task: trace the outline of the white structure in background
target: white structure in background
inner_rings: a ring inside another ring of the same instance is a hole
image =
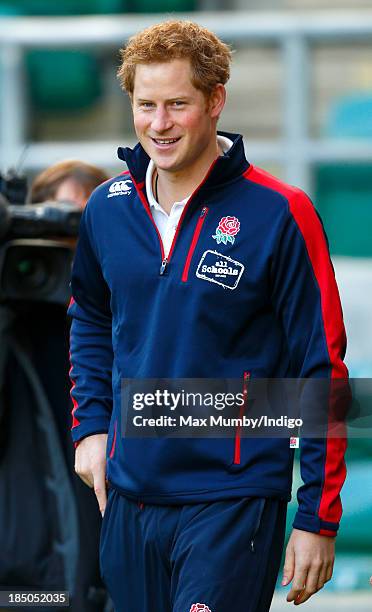
[[[285,179],[311,193],[311,163],[335,160],[358,161],[372,160],[372,142],[366,141],[312,139],[309,132],[309,117],[312,104],[311,71],[311,44],[326,42],[372,41],[372,11],[324,11],[319,12],[295,13],[261,13],[224,11],[219,13],[193,13],[192,18],[214,31],[225,40],[234,44],[247,45],[253,44],[278,45],[283,61],[283,71],[281,105],[281,136],[278,140],[248,141],[251,158],[261,163],[278,163],[283,166]],[[0,111],[0,168],[5,169],[18,160],[25,144],[26,134],[27,98],[23,93],[22,54],[26,48],[68,47],[117,49],[135,32],[168,16],[154,15],[140,15],[37,18],[12,17],[0,18],[0,78],[1,88]],[[86,142],[30,143],[25,167],[38,169],[70,155],[74,150],[74,156],[99,165],[111,164],[118,142]],[[179,18],[191,16],[179,14]]]

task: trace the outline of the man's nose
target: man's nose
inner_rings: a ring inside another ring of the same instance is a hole
[[[169,113],[166,108],[158,106],[156,109],[152,122],[151,126],[154,131],[159,133],[168,130],[172,125],[172,121]]]

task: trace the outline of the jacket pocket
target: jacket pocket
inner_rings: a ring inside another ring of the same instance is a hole
[[[263,515],[265,507],[266,502],[266,498],[260,498],[256,501],[258,501],[258,509],[256,519],[253,526],[250,545],[251,545],[251,553],[255,553],[256,549],[255,548],[255,540],[261,525]]]
[[[181,279],[183,282],[187,282],[191,263],[194,252],[197,245],[204,222],[209,210],[207,207],[203,207],[197,222],[192,239],[188,252],[185,263]]]
[[[251,373],[246,371],[245,370],[243,377],[243,403],[240,408],[238,418],[241,420],[246,412],[248,400],[248,390]],[[241,463],[241,425],[237,425],[234,442],[234,449],[233,466],[239,466]]]

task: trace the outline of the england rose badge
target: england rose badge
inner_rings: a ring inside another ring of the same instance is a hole
[[[215,235],[211,236],[217,241],[217,245],[221,243],[226,244],[229,242],[233,245],[235,241],[235,237],[240,230],[240,221],[234,216],[226,216],[222,217],[216,230]]]

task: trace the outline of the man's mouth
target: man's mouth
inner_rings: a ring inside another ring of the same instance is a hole
[[[180,139],[180,137],[176,137],[178,138],[152,138],[153,142],[158,145],[162,146],[166,146],[171,145],[179,141]]]

